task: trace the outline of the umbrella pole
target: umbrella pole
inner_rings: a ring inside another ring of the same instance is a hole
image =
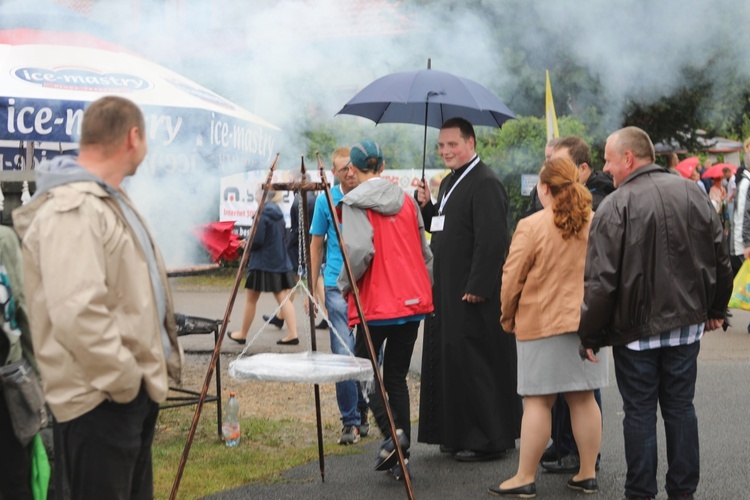
[[[427,131],[427,111],[428,107],[426,103],[425,118],[424,136],[423,145],[423,154],[422,173],[421,177],[423,182],[425,182],[425,175],[426,153]],[[426,183],[425,186],[426,189]]]
[[[334,205],[329,185],[325,180],[324,166],[318,153],[318,165],[328,206],[334,220],[334,226],[340,246],[343,259],[343,266],[351,285],[351,289],[360,322],[365,339],[368,352],[373,369],[375,378],[379,388],[390,427],[392,440],[395,446],[399,462],[401,465],[407,496],[410,500],[414,498],[409,471],[405,464],[404,454],[397,436],[395,422],[386,393],[382,377],[378,369],[377,354],[374,349],[369,328],[365,320],[364,314],[357,285],[354,279],[350,261],[341,230],[338,214]]]
[[[425,124],[423,146],[423,154],[422,175],[421,177],[426,189],[425,176],[426,153],[426,149],[428,120],[428,113],[429,105],[428,101],[429,99],[430,93],[427,94],[425,105]],[[431,69],[431,58],[428,58],[427,69]]]
[[[308,190],[301,187],[299,188],[302,219],[299,225],[304,237],[305,259],[305,267],[307,271],[307,276],[308,284],[312,283],[312,277],[310,276],[311,268],[309,222],[308,206],[307,203]],[[319,463],[321,481],[325,482],[325,466],[322,427],[320,395],[319,384],[314,384],[314,392],[316,416],[318,445]],[[311,350],[317,352],[315,322],[315,311],[313,307],[308,307],[308,315],[310,324],[311,338]],[[306,170],[304,160],[304,155],[301,158],[301,185],[304,185],[306,180]],[[315,291],[310,289],[310,292],[314,297]],[[321,180],[322,182],[326,179],[322,176]]]
[[[260,218],[276,166],[280,154],[277,153],[266,180],[254,219],[252,229],[244,250],[243,255],[222,323],[221,328],[205,378],[203,387],[197,403],[194,415],[170,495],[170,500],[175,500],[191,447],[212,377],[219,358],[223,339],[224,339],[239,286],[243,274],[249,260],[250,249],[257,230],[257,222]],[[221,397],[220,393],[217,397]]]

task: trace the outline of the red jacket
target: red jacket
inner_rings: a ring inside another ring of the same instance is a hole
[[[357,283],[365,317],[369,321],[393,319],[428,313],[433,311],[431,282],[422,252],[421,236],[417,221],[417,213],[413,203],[405,193],[405,199],[400,211],[394,215],[384,215],[371,209],[366,209],[367,216],[373,229],[374,256],[369,266]],[[352,293],[348,295],[348,311],[349,327],[360,323]]]

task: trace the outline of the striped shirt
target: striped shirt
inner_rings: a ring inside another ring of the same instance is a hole
[[[673,347],[692,344],[700,340],[703,335],[705,323],[698,324],[681,327],[646,338],[634,341],[626,345],[628,349],[636,351],[641,351],[661,348],[666,347]]]

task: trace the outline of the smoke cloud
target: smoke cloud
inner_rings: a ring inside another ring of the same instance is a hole
[[[750,2],[743,0],[663,0],[579,1],[535,0],[411,1],[295,0],[267,1],[221,0],[210,2],[139,2],[138,16],[130,23],[116,23],[113,34],[140,53],[190,78],[283,129],[278,144],[281,168],[299,168],[299,157],[309,144],[302,132],[310,122],[352,124],[334,128],[342,145],[352,142],[351,129],[366,134],[375,128],[369,121],[349,116],[333,116],[356,92],[377,78],[393,72],[423,69],[431,57],[432,67],[478,81],[496,93],[514,111],[543,117],[544,71],[567,59],[582,71],[587,84],[569,86],[568,95],[560,95],[555,85],[557,75],[551,74],[558,115],[571,113],[567,103],[599,103],[606,127],[617,128],[627,99],[637,97],[642,103],[656,100],[683,84],[683,68],[705,68],[710,61],[715,69],[716,97],[732,95],[734,75],[750,76]],[[145,205],[157,205],[182,197],[192,201],[190,210],[176,210],[176,218],[195,213],[195,219],[218,204],[218,193],[205,191],[218,186],[217,171],[208,167],[205,179],[195,172],[189,177],[165,176],[157,183],[133,182],[133,195]],[[132,18],[132,2],[97,2],[91,14],[97,20]],[[157,232],[173,240],[172,222],[161,220]],[[419,127],[406,126],[414,141],[423,140]],[[430,132],[428,148],[434,147],[435,131]]]

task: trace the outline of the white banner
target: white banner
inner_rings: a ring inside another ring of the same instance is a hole
[[[268,175],[267,171],[256,170],[220,178],[220,221],[235,221],[237,226],[250,227],[258,205],[256,195],[259,185],[263,183]],[[416,188],[421,176],[421,170],[401,170],[387,169],[382,172],[381,177],[401,187],[405,192],[412,194]],[[430,169],[425,171],[425,176],[428,181],[433,199],[435,201],[440,183],[449,170],[445,169]],[[282,200],[278,203],[285,215],[286,225],[290,227],[290,211],[293,200],[292,192],[284,192]],[[293,179],[292,172],[288,170],[277,170],[274,174],[273,182],[288,182]],[[308,172],[313,182],[319,182],[319,176],[317,171]],[[326,171],[326,176],[329,184],[333,182],[333,176],[330,171]]]
[[[534,187],[537,185],[539,176],[538,174],[521,174],[521,196],[530,196],[531,193]]]
[[[386,179],[402,188],[407,193],[412,194],[416,189],[418,184],[421,180],[421,169],[413,169],[409,170],[403,169],[385,169],[381,174],[382,178]],[[433,201],[436,202],[436,200],[440,184],[443,179],[450,171],[449,169],[425,169],[425,175]]]
[[[251,227],[258,205],[257,197],[268,175],[268,171],[255,170],[220,178],[220,221],[235,221],[237,226]],[[277,203],[284,214],[286,226],[290,228],[290,211],[293,200],[293,193],[285,190],[282,194],[282,200]],[[294,174],[289,170],[278,170],[274,172],[273,182],[290,182],[294,180]],[[313,182],[320,182],[320,177],[318,171],[312,171],[307,173],[309,179]],[[325,172],[329,183],[333,182],[333,175],[329,172]],[[310,193],[311,196],[317,196],[317,193]]]

